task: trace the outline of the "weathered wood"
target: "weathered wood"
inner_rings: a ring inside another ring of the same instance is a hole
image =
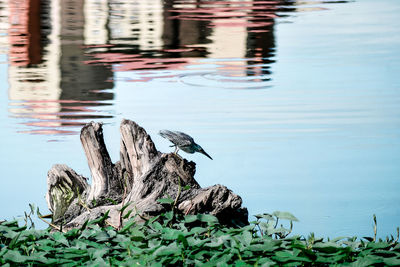
[[[120,151],[121,157],[122,168],[125,168],[126,170],[134,179],[139,177],[149,170],[154,162],[159,159],[160,155],[150,137],[143,128],[138,125],[134,122],[129,120],[124,119],[121,124],[120,128],[121,136],[121,147]]]
[[[66,165],[56,164],[49,170],[47,178],[48,190],[46,196],[46,200],[49,208],[53,215],[53,221],[57,221],[64,216],[73,201],[81,197],[84,193],[89,187],[87,179],[77,173]]]
[[[139,218],[157,215],[166,211],[166,207],[160,204],[157,200],[161,198],[169,197],[176,200],[176,209],[185,214],[208,213],[215,215],[225,224],[234,225],[242,225],[247,224],[247,209],[242,207],[242,201],[240,197],[224,186],[217,185],[202,189],[194,178],[196,166],[194,162],[190,162],[172,153],[165,154],[158,151],[150,137],[145,130],[134,122],[129,120],[123,120],[120,127],[121,135],[120,162],[112,163],[104,142],[101,124],[92,122],[83,127],[81,134],[81,140],[88,162],[92,177],[92,184],[88,185],[85,178],[77,174],[71,169],[64,165],[56,165],[48,172],[48,190],[47,199],[49,207],[53,214],[53,223],[59,224],[63,223],[65,228],[80,227],[87,219],[94,219],[109,211],[108,223],[118,228],[122,222],[120,210],[124,204],[129,204],[127,210],[135,210],[130,215],[132,216],[139,212]],[[189,190],[181,190],[186,186],[190,186]]]
[[[123,187],[115,170],[108,152],[105,145],[103,136],[102,125],[101,123],[97,123],[91,122],[82,128],[80,137],[88,163],[93,181],[87,197],[89,202],[102,196],[108,196],[111,192],[116,191],[120,194],[122,187]]]

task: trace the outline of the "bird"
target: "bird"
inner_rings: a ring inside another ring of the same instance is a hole
[[[192,137],[187,134],[183,133],[184,132],[165,130],[161,130],[159,133],[162,137],[167,139],[175,145],[170,146],[175,148],[174,154],[177,154],[179,150],[180,149],[188,153],[192,154],[196,152],[202,153],[203,154],[212,160],[212,157],[206,153],[202,147],[196,143]]]

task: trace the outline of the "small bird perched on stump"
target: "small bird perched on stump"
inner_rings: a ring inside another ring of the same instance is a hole
[[[202,153],[203,154],[212,160],[211,156],[210,156],[205,152],[201,146],[196,143],[192,137],[182,132],[177,131],[161,130],[159,133],[162,137],[167,139],[174,144],[175,150],[174,152],[176,155],[179,150],[180,149],[188,153],[192,154],[196,152]]]

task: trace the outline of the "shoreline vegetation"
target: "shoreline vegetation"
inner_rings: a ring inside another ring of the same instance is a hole
[[[81,227],[67,231],[50,227],[44,230],[35,229],[32,218],[36,214],[43,219],[39,211],[30,204],[31,212],[25,214],[25,223],[21,226],[17,220],[0,222],[0,265],[5,266],[83,266],[210,266],[326,266],[333,265],[356,266],[400,266],[399,227],[396,237],[390,236],[384,240],[376,238],[377,222],[374,215],[374,236],[361,238],[351,237],[340,237],[333,239],[316,238],[312,233],[306,237],[292,234],[293,224],[298,218],[287,212],[275,212],[256,215],[256,220],[243,227],[235,228],[221,225],[216,217],[208,214],[186,215],[177,212],[171,207],[169,211],[140,223],[133,217],[117,229],[107,225],[108,212],[94,221],[86,221]],[[127,218],[131,212],[124,209],[126,205],[120,210]],[[159,202],[168,203],[167,198]]]

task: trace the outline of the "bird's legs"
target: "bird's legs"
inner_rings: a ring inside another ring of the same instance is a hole
[[[175,147],[174,155],[175,153],[176,155],[179,150],[179,148],[175,145],[171,145],[168,147]]]
[[[175,148],[174,154],[178,156],[178,157],[182,159],[182,157],[178,154],[179,148],[179,147],[175,145],[174,144]]]

